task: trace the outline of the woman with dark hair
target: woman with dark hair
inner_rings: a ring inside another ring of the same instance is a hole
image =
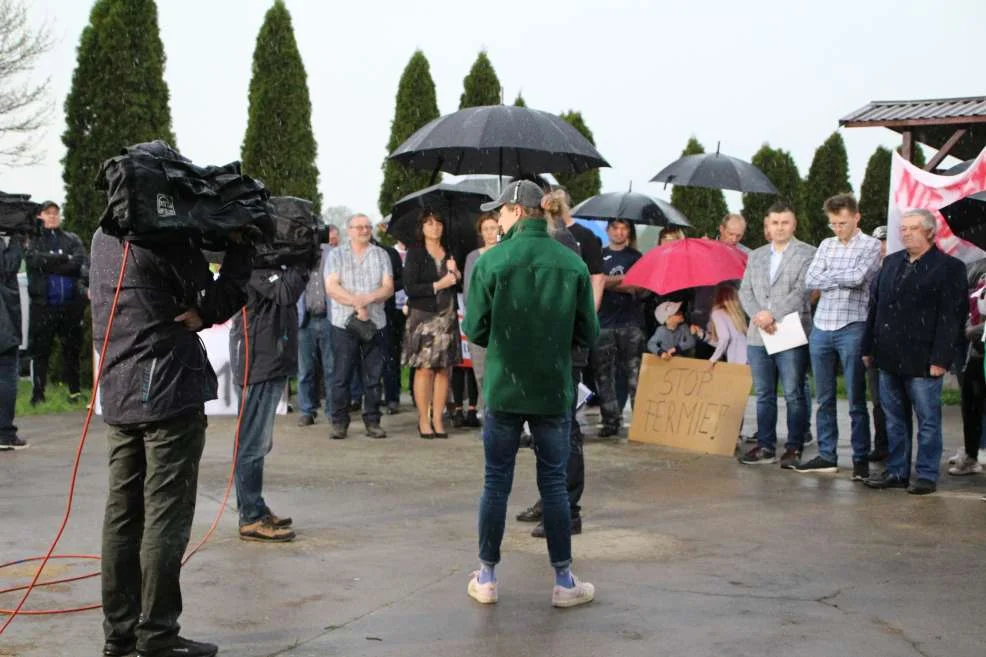
[[[461,277],[454,261],[444,246],[445,224],[442,218],[429,209],[423,209],[419,218],[417,232],[418,244],[408,249],[403,272],[403,279],[409,311],[402,359],[404,366],[415,368],[413,386],[415,403],[419,414],[418,422],[420,438],[448,438],[443,424],[443,412],[448,393],[449,369],[460,361],[460,342],[456,303],[456,287]]]

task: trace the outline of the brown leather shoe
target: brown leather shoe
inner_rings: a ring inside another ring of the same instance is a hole
[[[578,535],[582,533],[582,523],[581,516],[576,516],[571,519],[571,535]],[[543,522],[540,522],[534,529],[531,534],[534,538],[546,538],[546,534]]]
[[[543,517],[543,510],[541,500],[538,500],[536,503],[524,510],[516,516],[516,519],[521,522],[540,522]]]
[[[275,514],[268,508],[267,511],[267,518],[273,526],[280,528],[287,527],[292,525],[292,517],[280,517]]]
[[[292,541],[296,536],[294,532],[290,529],[274,526],[270,521],[269,517],[264,517],[259,520],[246,525],[240,526],[239,531],[240,540],[262,542],[271,542],[271,543]]]

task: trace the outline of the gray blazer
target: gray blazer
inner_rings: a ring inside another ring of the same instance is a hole
[[[775,281],[770,282],[770,269],[771,247],[770,243],[755,250],[750,254],[739,292],[741,305],[750,318],[766,309],[778,320],[793,312],[799,312],[806,335],[811,331],[810,295],[805,286],[806,273],[817,249],[794,238],[783,253]],[[758,328],[750,323],[747,335],[748,344],[752,346],[762,346],[763,342]]]

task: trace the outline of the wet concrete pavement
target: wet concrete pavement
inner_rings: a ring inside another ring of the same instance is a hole
[[[330,441],[326,423],[299,430],[292,415],[277,418],[275,447],[267,462],[265,497],[276,513],[293,516],[299,540],[289,544],[265,545],[238,541],[235,512],[227,510],[215,536],[184,570],[183,635],[220,643],[222,656],[505,656],[673,655],[726,657],[747,655],[900,657],[904,656],[979,657],[986,653],[986,502],[986,477],[954,478],[944,474],[938,494],[919,498],[900,491],[871,491],[851,482],[845,469],[835,476],[800,475],[769,466],[742,466],[728,458],[697,455],[619,441],[588,443],[584,535],[573,537],[574,572],[597,585],[597,600],[587,607],[561,611],[549,607],[553,577],[543,544],[512,516],[537,498],[530,450],[520,454],[499,578],[500,604],[483,609],[466,597],[465,586],[476,561],[476,508],[482,480],[482,449],[477,433],[457,432],[447,441],[418,440],[411,411],[383,418],[390,438],[370,441],[354,422],[349,440]],[[0,454],[0,561],[43,553],[60,522],[81,415],[60,415],[19,421],[31,449]],[[57,616],[18,618],[0,640],[0,655],[24,657],[98,655],[102,642],[99,611]],[[98,553],[106,475],[102,424],[97,421],[83,457],[73,515],[58,552]],[[218,509],[227,477],[232,444],[232,419],[213,419],[203,460],[193,540],[204,534]],[[28,608],[68,607],[98,601],[98,578],[36,591]],[[958,409],[946,408],[946,457],[962,443]],[[28,582],[34,568],[26,564],[0,571],[0,588]],[[96,562],[66,561],[49,565],[47,577],[83,573]],[[0,607],[14,606],[17,596],[0,596]]]

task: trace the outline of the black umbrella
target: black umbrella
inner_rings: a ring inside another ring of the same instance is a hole
[[[716,153],[684,156],[662,169],[651,181],[669,183],[673,185],[738,190],[736,191],[778,194],[778,190],[761,170],[746,161],[719,153],[717,148]]]
[[[494,199],[497,194],[497,178],[475,180],[469,179],[433,185],[403,197],[393,205],[387,233],[407,245],[417,243],[417,222],[423,209],[427,208],[445,220],[446,230],[445,240],[447,248],[460,266],[464,265],[465,256],[480,245],[474,222],[481,213],[480,205]]]
[[[954,234],[986,251],[986,192],[980,192],[954,202],[940,210]]]
[[[614,219],[624,219],[640,224],[663,226],[673,225],[687,227],[692,226],[685,216],[668,202],[640,193],[626,192],[624,193],[604,193],[585,200],[571,210],[572,216],[581,218],[609,220]]]
[[[516,176],[535,172],[579,173],[593,168],[610,166],[593,145],[578,131],[558,116],[531,108],[503,105],[468,108],[439,117],[420,129],[390,155],[391,159],[411,168],[446,172],[454,174],[481,173]]]

